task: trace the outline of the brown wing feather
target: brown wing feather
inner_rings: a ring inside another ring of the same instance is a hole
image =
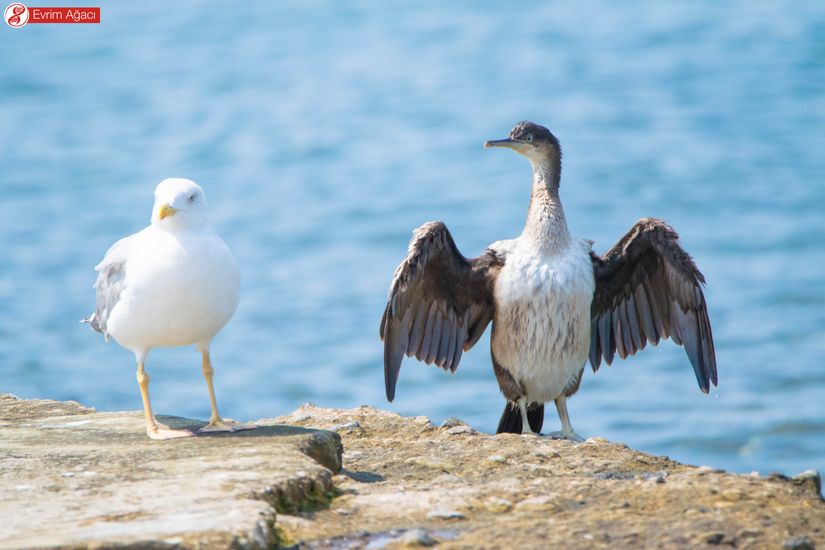
[[[389,402],[394,399],[396,382],[404,354],[454,372],[458,366],[462,353],[470,349],[482,335],[493,316],[492,279],[502,264],[501,258],[490,249],[478,258],[468,260],[460,254],[446,226],[441,222],[429,222],[416,229],[410,242],[407,256],[395,272],[380,327],[380,336],[384,344],[384,368],[386,392]]]
[[[591,311],[592,327],[590,361],[594,370],[598,370],[602,357],[610,365],[615,353],[624,358],[644,348],[648,341],[656,345],[660,339],[669,337],[676,343],[684,346],[702,392],[708,393],[710,384],[717,385],[718,381],[714,345],[705,299],[702,290],[705,280],[688,253],[679,245],[677,233],[660,219],[642,219],[612,248],[602,256],[591,253],[596,281],[596,287]]]

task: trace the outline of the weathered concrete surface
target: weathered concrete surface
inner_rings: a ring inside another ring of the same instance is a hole
[[[146,547],[183,546],[193,548],[265,548],[278,545],[278,530],[274,527],[276,511],[308,508],[331,497],[333,472],[340,470],[340,438],[334,433],[295,427],[272,425],[233,434],[218,434],[160,442],[146,438],[142,412],[100,413],[73,402],[25,401],[9,396],[0,396],[0,548],[64,546],[74,548],[123,546]],[[172,427],[197,429],[204,423],[173,417],[159,417]]]
[[[77,404],[0,398],[0,547],[55,547],[249,548],[293,545],[302,548],[393,548],[435,545],[441,548],[629,548],[648,547],[825,548],[825,505],[820,496],[819,477],[812,474],[793,479],[744,476],[687,466],[594,438],[581,445],[526,436],[480,434],[457,421],[438,428],[423,417],[408,418],[366,407],[344,411],[305,406],[284,417],[258,421],[264,427],[250,432],[158,442],[145,438],[141,413],[98,413]],[[195,421],[165,417],[164,421],[177,426],[198,427]],[[339,471],[341,438],[344,444],[343,469]]]
[[[598,438],[579,444],[520,435],[482,435],[461,424],[436,428],[425,417],[408,418],[366,407],[344,411],[306,406],[274,422],[336,430],[344,442],[344,470],[333,479],[342,494],[326,509],[303,515],[279,516],[278,523],[291,541],[299,541],[302,548],[404,547],[436,544],[441,548],[595,548],[682,547],[790,548],[825,547],[825,503],[821,500],[818,475],[810,474],[794,479],[737,475],[679,464],[666,458],[647,455]]]

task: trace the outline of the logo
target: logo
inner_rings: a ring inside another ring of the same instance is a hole
[[[4,18],[8,25],[14,28],[19,28],[25,26],[29,20],[29,11],[23,4],[17,3],[13,3],[6,8],[4,14]]]
[[[14,28],[19,28],[29,24],[42,23],[61,24],[92,23],[99,24],[101,19],[100,12],[100,7],[28,7],[20,3],[12,3],[5,9],[4,17],[8,25]]]

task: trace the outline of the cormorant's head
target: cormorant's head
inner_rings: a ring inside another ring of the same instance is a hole
[[[547,128],[529,121],[521,121],[511,131],[508,138],[499,140],[493,140],[485,142],[485,148],[494,147],[504,147],[512,149],[533,161],[549,158],[561,158],[561,150],[559,141]]]

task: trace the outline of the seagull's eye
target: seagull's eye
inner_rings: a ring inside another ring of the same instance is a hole
[[[196,194],[192,193],[194,194],[190,195],[189,200],[190,203],[194,202],[196,198]]]
[[[532,133],[528,133],[525,137],[525,139],[528,143],[532,143],[533,141],[533,135]]]

